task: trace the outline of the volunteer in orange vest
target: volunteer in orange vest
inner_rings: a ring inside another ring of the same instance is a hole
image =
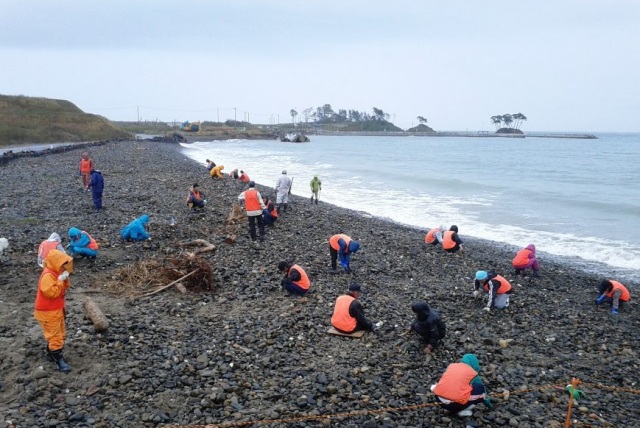
[[[263,212],[264,221],[266,226],[271,226],[277,221],[278,217],[277,209],[273,203],[267,196],[263,197],[263,201],[266,207],[266,208]]]
[[[456,225],[452,225],[449,230],[444,232],[442,240],[442,246],[444,250],[450,253],[454,253],[460,250],[464,254],[463,242],[458,235],[458,228]]]
[[[70,286],[69,275],[73,270],[73,258],[60,251],[53,249],[44,260],[44,268],[39,280],[34,309],[34,318],[40,323],[47,346],[46,351],[49,358],[56,363],[58,370],[65,372],[69,372],[71,368],[64,359],[62,351],[66,334],[65,323],[65,293]]]
[[[39,246],[37,260],[38,265],[43,268],[43,262],[51,250],[56,249],[64,253],[65,253],[64,245],[62,245],[60,236],[57,233],[53,232],[48,239],[42,242]]]
[[[373,325],[365,318],[363,307],[357,299],[361,294],[361,288],[359,284],[354,283],[350,285],[347,294],[339,296],[335,302],[334,311],[331,320],[332,326],[337,330],[343,333],[349,334],[361,330],[373,330]]]
[[[186,200],[187,206],[192,209],[199,208],[204,208],[206,202],[206,196],[199,190],[199,186],[196,182],[190,189],[189,194]]]
[[[595,301],[599,305],[605,302],[612,304],[611,314],[617,315],[619,307],[621,307],[622,303],[630,301],[630,292],[624,285],[617,281],[613,280],[605,280],[600,283],[599,287],[600,297]]]
[[[93,161],[89,157],[88,153],[84,152],[81,157],[79,164],[79,172],[82,178],[83,188],[89,190],[88,186],[90,181],[91,172],[94,167]]]
[[[430,229],[425,236],[425,244],[430,245],[440,245],[443,239],[443,234],[445,230],[444,226],[434,228]]]
[[[472,410],[476,405],[483,402],[488,408],[493,409],[490,399],[485,393],[485,388],[479,375],[480,367],[478,360],[475,354],[464,354],[460,363],[453,363],[449,365],[437,384],[431,386],[431,390],[437,397],[441,407],[462,417],[472,416]]]
[[[94,260],[98,254],[98,245],[94,239],[86,231],[82,231],[74,227],[71,227],[68,232],[70,243],[68,246],[71,256],[78,254],[84,257],[88,257]]]
[[[528,246],[518,251],[512,262],[512,264],[515,270],[515,275],[520,275],[525,269],[531,268],[533,273],[532,277],[539,278],[540,276],[538,272],[539,268],[539,262],[537,262],[535,244],[529,244]]]
[[[256,221],[258,225],[260,241],[264,241],[264,224],[262,215],[266,207],[260,194],[255,187],[255,181],[249,181],[249,188],[238,196],[238,200],[242,203],[243,200],[248,220],[250,236],[252,241],[256,241]]]
[[[308,292],[310,288],[310,281],[306,273],[299,265],[286,261],[281,261],[278,265],[278,270],[284,273],[285,277],[281,280],[281,286],[291,294],[302,296]]]
[[[511,284],[503,277],[493,272],[477,271],[475,277],[475,289],[473,293],[474,297],[479,297],[481,288],[488,293],[488,299],[487,306],[482,309],[489,312],[492,308],[503,309],[509,306],[509,297],[512,291]]]
[[[329,241],[329,245],[331,260],[331,268],[335,271],[337,268],[337,259],[339,258],[341,265],[346,272],[350,272],[350,259],[351,255],[359,250],[360,246],[359,242],[351,239],[348,235],[342,234],[336,234],[331,237]]]

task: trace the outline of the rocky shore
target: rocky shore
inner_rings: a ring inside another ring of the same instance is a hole
[[[586,396],[574,405],[574,426],[640,427],[638,306],[633,301],[616,317],[594,303],[597,285],[602,278],[542,260],[542,279],[514,277],[510,264],[515,248],[504,245],[466,239],[467,254],[448,255],[436,247],[423,247],[424,231],[404,227],[356,212],[294,196],[289,210],[267,234],[265,242],[251,243],[244,223],[233,244],[224,243],[231,230],[224,224],[231,206],[244,187],[240,182],[210,180],[205,169],[180,153],[178,145],[145,141],[119,141],[89,147],[90,154],[105,178],[104,210],[96,212],[75,171],[83,148],[5,161],[0,167],[0,236],[11,241],[0,265],[0,426],[31,427],[138,427],[231,424],[247,421],[280,420],[284,421],[241,426],[446,427],[482,426],[563,427],[569,398],[566,391],[554,387],[579,378]],[[89,231],[101,246],[97,260],[76,259],[67,300],[67,337],[64,354],[74,371],[60,374],[44,356],[44,339],[32,313],[39,273],[35,255],[39,243],[55,231],[65,238],[69,226]],[[215,251],[199,255],[213,269],[213,290],[190,289],[182,295],[172,287],[151,296],[133,299],[134,294],[152,290],[154,286],[124,283],[125,273],[152,260],[161,264],[188,256],[179,243],[201,239],[214,244]],[[461,419],[434,406],[429,386],[437,381],[447,366],[466,353],[475,353],[481,362],[481,376],[494,400],[494,410],[479,405],[471,418]],[[328,335],[333,302],[355,280],[363,287],[362,302],[369,320],[384,322],[380,329],[358,340]],[[435,353],[426,355],[416,335],[402,336],[412,321],[411,302],[424,299],[443,315],[449,335]],[[507,311],[482,312],[485,301],[472,298],[472,276],[477,269],[496,270],[512,281],[515,290]],[[352,259],[353,274],[332,274],[329,269],[328,238],[335,233],[346,233],[360,241],[363,247]],[[288,297],[281,289],[277,263],[287,258],[303,266],[311,278],[313,292],[305,299]],[[128,243],[121,241],[118,230],[144,213],[150,215],[150,242]],[[107,332],[97,334],[81,308],[87,296],[98,304],[111,323]],[[188,189],[196,181],[210,202],[202,213],[191,213],[184,204]],[[273,196],[273,189],[257,185],[262,194]],[[636,300],[637,284],[627,284]],[[344,414],[329,420],[318,416]]]

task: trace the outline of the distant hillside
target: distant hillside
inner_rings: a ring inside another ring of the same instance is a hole
[[[435,131],[431,128],[428,126],[424,124],[420,124],[412,128],[407,129],[407,132],[426,133],[434,133]]]
[[[72,103],[68,101],[20,96],[10,96],[0,95],[0,146],[62,142],[96,141],[117,138],[131,138],[130,134],[116,128],[106,119],[100,116],[85,113]]]

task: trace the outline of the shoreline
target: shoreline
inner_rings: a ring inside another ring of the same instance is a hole
[[[11,310],[0,312],[0,369],[6,376],[0,382],[0,422],[12,421],[16,426],[72,425],[81,422],[88,426],[143,426],[203,424],[325,415],[358,410],[366,413],[341,419],[345,426],[466,426],[466,422],[433,406],[404,412],[372,413],[379,409],[431,403],[430,385],[436,382],[446,367],[469,351],[478,355],[483,380],[495,402],[493,411],[479,405],[472,416],[479,426],[550,426],[566,417],[567,393],[552,389],[521,394],[517,391],[581,379],[588,395],[573,416],[586,424],[592,412],[615,426],[632,426],[639,422],[640,398],[617,390],[595,389],[597,383],[624,388],[636,388],[639,376],[631,369],[638,361],[640,317],[633,299],[614,320],[605,307],[594,307],[595,288],[602,277],[543,260],[540,280],[512,276],[510,249],[464,238],[469,254],[447,254],[437,247],[424,248],[422,230],[325,203],[310,205],[307,198],[293,194],[290,208],[267,233],[265,243],[250,244],[244,222],[230,228],[224,224],[231,205],[246,186],[230,180],[210,180],[204,167],[180,152],[178,145],[130,140],[95,146],[88,150],[105,177],[104,212],[93,212],[90,192],[82,192],[75,170],[82,149],[21,158],[0,167],[0,236],[8,237],[11,245],[3,265],[2,303]],[[34,290],[40,272],[35,262],[37,245],[56,230],[63,238],[71,225],[88,231],[101,244],[98,260],[76,259],[67,302],[67,338],[64,355],[74,370],[67,375],[54,371],[51,363],[43,360],[41,331],[32,317]],[[125,286],[113,287],[125,268],[142,262],[186,257],[178,243],[206,238],[216,250],[199,256],[212,267],[215,290],[182,293],[169,289],[153,296],[131,300]],[[326,335],[334,301],[354,280],[362,285],[365,314],[372,322],[383,321],[382,329],[354,340]],[[401,336],[413,319],[410,307],[415,300],[426,300],[445,317],[448,337],[433,355],[425,355],[416,336]],[[471,297],[473,274],[478,270],[499,270],[516,289],[506,312],[481,310],[487,301]],[[342,231],[361,241],[362,249],[352,257],[353,275],[329,272],[328,237]],[[300,263],[311,279],[313,293],[304,300],[289,297],[281,290],[277,262],[287,259]],[[118,230],[143,213],[151,215],[151,242],[123,243]],[[109,331],[97,335],[81,310],[84,298],[92,297],[110,321]],[[185,194],[195,181],[210,200],[203,213],[191,213],[185,206]],[[234,230],[237,242],[230,245],[223,241]],[[504,389],[512,392],[509,401],[499,398]],[[257,184],[258,190],[272,194],[272,188]],[[625,284],[632,288],[632,300],[638,284]]]

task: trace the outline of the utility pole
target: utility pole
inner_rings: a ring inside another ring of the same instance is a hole
[[[139,106],[137,106],[137,122],[140,123],[140,117],[139,110]]]
[[[217,120],[218,124],[220,122],[219,117],[219,108],[216,109],[217,113]]]
[[[237,112],[235,107],[234,110],[234,128],[237,128]]]

